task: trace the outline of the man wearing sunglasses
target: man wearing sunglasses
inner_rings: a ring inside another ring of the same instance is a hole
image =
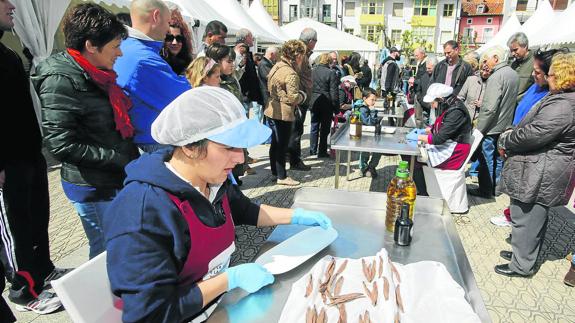
[[[135,130],[134,141],[141,151],[151,152],[163,147],[154,140],[151,135],[151,124],[165,107],[178,96],[192,87],[184,76],[177,75],[166,61],[159,54],[164,44],[164,40],[169,30],[170,11],[163,1],[157,0],[134,0],[131,2],[130,13],[133,27],[127,27],[130,36],[122,42],[121,47],[123,55],[116,60],[114,70],[118,74],[117,83],[127,94],[132,102],[132,106],[129,112]]]

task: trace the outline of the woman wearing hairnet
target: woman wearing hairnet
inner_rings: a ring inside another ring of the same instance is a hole
[[[228,90],[212,87],[200,87],[185,92],[166,107],[152,125],[152,136],[158,143],[174,146],[141,157],[126,167],[127,178],[123,188],[104,217],[104,231],[106,236],[108,273],[113,293],[123,300],[123,321],[180,322],[184,320],[205,321],[214,309],[221,294],[238,287],[250,293],[274,282],[273,276],[259,264],[251,263],[229,267],[230,257],[235,248],[234,239],[234,225],[245,224],[263,226],[286,224],[319,225],[327,229],[332,223],[323,213],[298,209],[292,210],[253,203],[234,185],[227,179],[234,166],[244,161],[243,149],[260,144],[270,136],[270,130],[258,122],[247,118],[242,104]]]

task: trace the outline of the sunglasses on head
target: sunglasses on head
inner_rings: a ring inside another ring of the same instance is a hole
[[[171,34],[167,34],[165,38],[165,41],[168,42],[173,42],[174,38],[178,43],[182,43],[185,39],[184,36],[180,35],[177,35],[175,36]]]

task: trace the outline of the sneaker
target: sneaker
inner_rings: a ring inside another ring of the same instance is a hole
[[[378,175],[375,168],[373,167],[369,167],[370,177],[371,175],[372,179],[374,179],[378,177]]]
[[[305,165],[303,162],[304,161],[299,161],[296,165],[290,164],[290,170],[307,171],[311,170],[311,168],[309,165]]]
[[[247,158],[247,163],[250,164],[256,163],[259,162],[259,159],[250,157],[249,155]]]
[[[497,216],[491,217],[490,222],[495,225],[497,226],[504,227],[511,226],[511,222],[507,220],[507,218],[503,215],[499,216]]]
[[[25,305],[16,305],[14,306],[17,311],[22,312],[32,311],[38,314],[47,314],[52,313],[59,309],[62,305],[61,301],[55,293],[45,290],[39,294],[37,298],[31,301]]]
[[[276,183],[279,185],[294,186],[300,185],[300,182],[296,181],[289,177],[284,178],[286,179],[277,179]]]
[[[569,270],[565,276],[564,278],[564,282],[567,286],[574,287],[575,285],[575,266],[574,264],[570,264],[570,266]]]
[[[62,277],[74,269],[75,268],[59,268],[55,267],[51,273],[44,279],[44,288],[47,288],[51,286],[51,282],[52,280],[56,280]]]
[[[244,175],[253,175],[257,173],[256,170],[250,167],[249,167],[245,170]]]

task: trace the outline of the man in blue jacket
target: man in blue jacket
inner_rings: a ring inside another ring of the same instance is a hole
[[[128,27],[129,37],[120,44],[124,56],[117,58],[114,69],[118,75],[117,82],[124,90],[132,101],[132,107],[129,112],[135,131],[134,141],[142,151],[150,152],[162,147],[151,136],[150,132],[151,124],[165,107],[178,96],[192,87],[184,76],[176,75],[168,64],[159,54],[164,42],[165,36],[169,29],[170,11],[161,0],[132,0],[130,14],[132,21],[132,28]]]

